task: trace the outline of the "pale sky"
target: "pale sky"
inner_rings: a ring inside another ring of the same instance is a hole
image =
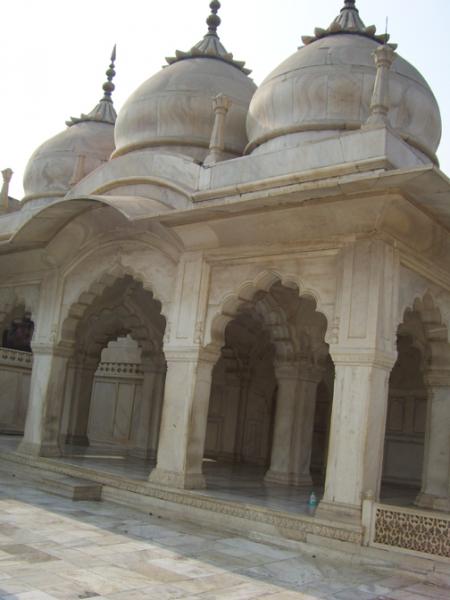
[[[160,69],[166,56],[172,56],[176,49],[187,50],[200,40],[206,31],[205,20],[209,13],[209,0],[3,0],[0,45],[2,76],[0,80],[0,170],[10,166],[15,172],[9,194],[20,199],[23,195],[22,176],[28,159],[37,146],[64,129],[67,118],[91,111],[100,98],[112,47],[117,42],[117,54],[114,102],[117,111],[132,92],[144,81]],[[222,0],[220,36],[226,48],[253,70],[252,76],[257,84],[301,44],[301,36],[312,34],[315,27],[327,28],[342,6],[344,0]],[[366,25],[375,24],[382,34],[388,15],[391,40],[399,44],[398,53],[420,70],[431,87],[440,105],[443,123],[443,136],[438,154],[443,171],[450,173],[450,37],[448,33],[450,18],[450,1],[443,0],[358,0],[357,5]]]

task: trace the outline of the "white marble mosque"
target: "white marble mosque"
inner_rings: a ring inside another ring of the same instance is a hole
[[[245,65],[226,50],[218,36],[220,2],[212,0],[204,38],[187,52],[177,51],[161,71],[151,76],[132,94],[117,115],[113,106],[114,51],[100,102],[91,112],[69,120],[66,129],[40,146],[30,158],[24,178],[25,197],[19,202],[7,197],[11,170],[5,169],[0,222],[0,318],[3,336],[0,351],[0,426],[4,448],[1,460],[40,473],[74,473],[101,483],[107,498],[242,530],[257,531],[324,545],[449,562],[450,550],[450,184],[436,157],[442,129],[439,108],[425,79],[374,26],[365,25],[353,0],[348,0],[328,28],[318,29],[257,87]],[[314,515],[301,509],[313,489],[320,500]]]

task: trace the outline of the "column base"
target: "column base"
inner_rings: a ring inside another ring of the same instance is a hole
[[[349,505],[345,504],[331,503],[322,500],[319,504],[315,513],[315,517],[330,521],[338,521],[356,524],[361,524],[362,520],[362,506]]]
[[[69,445],[82,446],[87,447],[91,446],[88,437],[85,435],[67,434],[65,439],[65,443]]]
[[[152,483],[167,487],[171,487],[179,489],[202,489],[206,488],[206,482],[203,474],[196,474],[180,473],[169,471],[162,469],[156,468],[150,473],[149,482]]]
[[[311,487],[313,483],[310,475],[304,475],[292,473],[285,473],[268,470],[264,478],[264,482],[270,484],[276,484],[289,486],[296,487]]]
[[[421,492],[417,497],[414,503],[417,507],[421,508],[450,513],[450,497],[442,497],[431,494]]]
[[[17,448],[16,453],[26,455],[37,457],[61,457],[62,453],[61,448],[56,444],[42,444],[26,442],[22,441]]]

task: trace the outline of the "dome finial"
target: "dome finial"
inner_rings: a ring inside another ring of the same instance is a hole
[[[110,64],[106,72],[107,80],[103,85],[102,88],[104,92],[103,96],[93,110],[87,114],[82,113],[80,117],[77,118],[73,117],[65,123],[70,127],[79,123],[91,121],[110,124],[114,125],[117,116],[113,105],[112,94],[115,88],[113,81],[116,74],[115,68],[116,52],[116,45],[114,45],[110,59]]]
[[[303,36],[302,40],[305,45],[309,44],[319,39],[330,35],[343,34],[355,34],[370,38],[382,44],[386,44],[389,39],[389,35],[385,34],[381,35],[376,35],[376,26],[366,26],[360,16],[359,11],[356,7],[356,0],[345,0],[339,15],[338,15],[327,29],[316,28],[314,32],[314,36]]]
[[[217,0],[212,0],[210,3],[211,14],[207,18],[206,22],[208,26],[208,35],[212,35],[217,36],[217,30],[221,23],[221,19],[217,14],[221,6],[220,2]]]
[[[171,65],[182,60],[193,58],[207,58],[218,59],[231,64],[247,75],[252,72],[245,67],[245,62],[235,60],[232,53],[228,52],[222,43],[217,33],[217,29],[221,23],[221,19],[217,14],[222,4],[217,0],[211,0],[210,5],[211,12],[206,21],[208,28],[208,32],[204,35],[203,39],[194,46],[187,52],[177,50],[174,57],[167,57],[166,60],[169,65]]]
[[[102,88],[104,91],[103,100],[110,102],[113,102],[111,97],[114,90],[115,86],[112,82],[116,74],[115,68],[116,52],[116,44],[115,44],[112,51],[110,60],[111,60],[109,67],[106,72],[107,77],[107,81],[103,84]]]

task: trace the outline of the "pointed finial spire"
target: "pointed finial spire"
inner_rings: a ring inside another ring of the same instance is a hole
[[[0,212],[7,213],[9,210],[9,195],[8,197],[9,186],[13,173],[12,169],[9,168],[2,170],[3,184],[0,193],[1,202],[0,207]]]
[[[376,26],[366,26],[360,16],[357,8],[355,0],[345,0],[339,15],[334,19],[330,26],[326,29],[316,28],[314,32],[314,36],[303,36],[302,40],[305,46],[317,40],[327,36],[339,34],[354,34],[368,37],[380,43],[385,44],[389,41],[389,36],[387,33],[382,35],[376,35]],[[396,48],[393,44],[390,47]]]
[[[110,57],[111,62],[106,72],[107,77],[107,81],[103,84],[103,88],[104,92],[103,100],[107,101],[112,102],[112,98],[111,97],[114,90],[115,86],[112,82],[116,74],[115,68],[116,52],[116,44],[115,44],[112,51],[111,58]]]
[[[208,32],[204,35],[203,39],[194,46],[188,52],[184,52],[177,50],[174,57],[167,57],[166,60],[169,65],[185,59],[194,58],[210,58],[222,60],[231,64],[247,75],[252,72],[248,69],[244,67],[245,63],[234,59],[233,54],[229,53],[222,44],[218,35],[217,30],[221,23],[221,19],[217,14],[222,4],[217,0],[211,0],[210,5],[211,12],[206,21],[208,28]]]
[[[112,93],[114,91],[115,87],[113,80],[116,74],[115,68],[116,52],[116,45],[114,45],[111,55],[110,64],[106,72],[107,80],[102,87],[104,93],[102,98],[92,111],[87,114],[82,113],[79,118],[73,117],[69,120],[65,122],[69,127],[79,123],[92,121],[102,123],[110,124],[114,125],[117,115],[113,106]]]
[[[221,19],[217,14],[221,6],[220,2],[217,0],[213,0],[210,4],[211,13],[208,17],[206,21],[208,28],[208,35],[212,35],[217,36],[217,30],[221,23]]]

